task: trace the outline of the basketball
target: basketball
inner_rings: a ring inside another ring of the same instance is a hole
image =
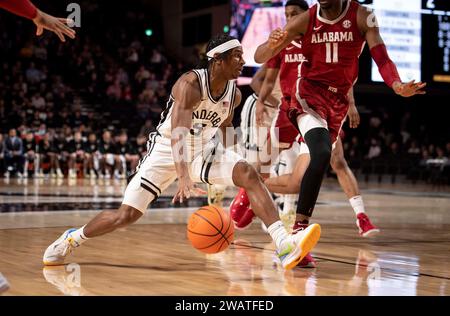
[[[234,236],[234,225],[233,225],[229,215],[221,208],[214,206],[203,206],[190,216],[187,227],[187,236],[194,248],[204,253],[211,254],[217,253],[226,250],[233,240]]]

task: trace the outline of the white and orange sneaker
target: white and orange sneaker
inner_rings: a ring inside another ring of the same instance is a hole
[[[357,215],[357,217],[356,224],[359,229],[359,232],[360,236],[368,238],[368,237],[372,237],[379,233],[380,229],[373,225],[370,220],[368,216],[364,213],[361,213]]]
[[[234,223],[236,229],[241,230],[248,228],[253,221],[255,217],[254,213],[250,207],[250,201],[246,192],[243,188],[240,188],[238,193],[232,202],[230,206],[230,216]]]
[[[75,248],[79,246],[72,236],[71,233],[78,229],[73,228],[66,231],[54,242],[47,248],[45,252],[43,257],[43,261],[44,265],[60,265],[64,264],[65,259]]]
[[[278,249],[277,252],[278,257],[284,269],[289,270],[299,265],[315,246],[320,239],[321,231],[320,225],[316,224],[312,224],[305,229],[298,231],[294,234],[289,235],[289,240],[283,245],[283,249]]]

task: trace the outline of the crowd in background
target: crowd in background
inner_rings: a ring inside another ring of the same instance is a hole
[[[360,127],[355,130],[345,129],[346,135],[343,140],[345,155],[351,168],[365,175],[366,181],[374,174],[380,182],[386,174],[391,182],[395,182],[399,175],[403,175],[413,182],[422,181],[437,184],[450,184],[450,140],[447,135],[440,130],[440,124],[433,125],[433,119],[427,120],[423,114],[422,109],[408,109],[403,108],[393,111],[392,106],[383,107],[379,106],[363,114]]]
[[[154,45],[155,40],[137,35],[133,27],[143,30],[145,15],[138,10],[120,11],[120,16],[111,16],[97,8],[95,4],[86,3],[83,8],[99,15],[87,15],[83,22],[91,27],[79,28],[77,40],[61,43],[50,34],[43,38],[35,39],[29,21],[6,15],[0,17],[0,51],[5,52],[0,61],[0,176],[31,176],[74,177],[78,176],[123,178],[133,170],[146,150],[145,144],[149,133],[154,131],[172,85],[177,77],[186,70],[184,65],[168,57],[161,46]],[[131,30],[110,26],[117,17],[124,21],[123,25],[130,25]],[[107,29],[97,29],[102,22],[110,25]],[[89,16],[95,20],[89,22]]]
[[[172,59],[154,39],[146,38],[143,30],[147,17],[138,10],[121,11],[121,27],[110,23],[120,17],[104,14],[92,3],[83,7],[96,13],[95,20],[83,22],[87,26],[79,29],[76,41],[61,43],[50,34],[37,40],[28,21],[3,14],[0,18],[0,79],[0,176],[69,177],[126,177],[146,152],[146,140],[149,133],[155,129],[173,84],[180,75],[192,66]],[[421,112],[415,109],[392,114],[388,108],[375,108],[368,108],[361,115],[362,123],[360,129],[348,131],[343,143],[350,166],[367,176],[388,174],[393,175],[405,174],[414,181],[420,180],[433,181],[437,177],[448,183],[449,175],[450,139],[435,139],[423,137],[439,126],[417,124]]]

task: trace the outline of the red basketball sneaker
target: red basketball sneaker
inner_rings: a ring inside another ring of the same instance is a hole
[[[250,208],[250,202],[247,193],[242,187],[232,202],[230,206],[230,215],[235,225],[235,228],[240,229],[244,229],[248,227],[252,222],[255,216],[253,212]]]
[[[360,236],[365,237],[371,237],[379,233],[381,231],[371,223],[369,218],[365,213],[361,213],[357,215],[356,225],[358,226]]]
[[[244,214],[238,222],[234,222],[235,229],[240,230],[244,230],[249,227],[255,217],[255,215],[252,209],[249,208]]]
[[[316,266],[316,262],[309,252],[298,264],[297,267],[302,268],[315,268]],[[297,234],[296,233],[305,229],[310,225],[307,223],[296,221],[293,228],[293,234]]]

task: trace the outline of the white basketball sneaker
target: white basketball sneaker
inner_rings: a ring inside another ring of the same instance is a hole
[[[65,259],[75,248],[79,246],[70,234],[77,229],[73,228],[66,231],[54,242],[47,248],[44,254],[43,261],[44,265],[60,265],[64,264]]]
[[[300,261],[314,248],[320,238],[321,230],[320,225],[316,224],[312,224],[304,230],[300,231],[295,234],[289,236],[289,240],[286,241],[282,249],[277,249],[277,254],[284,269],[289,270],[297,266]]]

